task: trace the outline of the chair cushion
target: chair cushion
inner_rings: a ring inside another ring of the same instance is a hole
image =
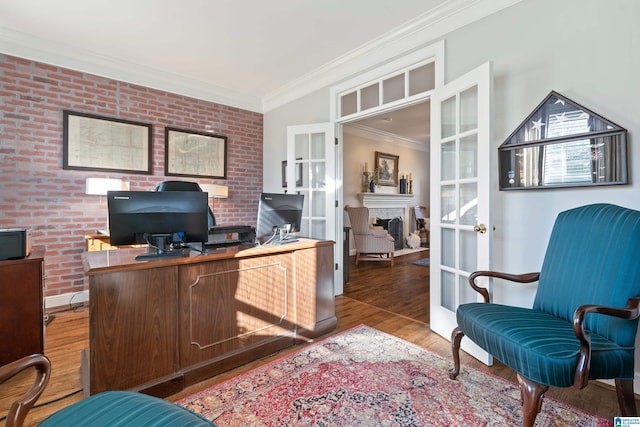
[[[508,306],[489,303],[468,303],[459,306],[456,313],[459,327],[465,335],[493,356],[525,377],[544,385],[565,387],[573,385],[574,375],[580,349],[580,342],[574,335],[572,323],[545,313],[526,308]],[[620,346],[598,334],[591,333],[592,357],[589,379],[608,378],[634,379],[633,347],[629,348]]]
[[[165,400],[140,393],[123,391],[109,391],[94,395],[54,413],[43,421],[40,425],[53,427],[66,426],[99,426],[120,427],[129,426],[133,427],[154,426],[179,426],[183,427],[200,426],[213,426],[212,422],[193,412]]]

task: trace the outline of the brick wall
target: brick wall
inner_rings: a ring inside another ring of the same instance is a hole
[[[46,296],[78,292],[87,288],[80,255],[85,247],[84,236],[106,227],[107,219],[106,196],[85,195],[85,178],[90,177],[120,178],[130,182],[131,190],[151,190],[164,179],[181,179],[229,186],[229,199],[215,199],[214,213],[219,224],[256,224],[257,203],[262,186],[263,120],[262,114],[177,95],[49,65],[0,54],[0,228],[26,227],[31,230],[33,246],[45,246]],[[67,170],[62,169],[63,138],[62,123],[64,109],[153,124],[153,175],[146,175]],[[164,178],[164,126],[223,134],[228,137],[227,179]]]

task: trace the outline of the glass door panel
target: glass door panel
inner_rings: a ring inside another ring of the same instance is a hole
[[[455,311],[455,292],[456,288],[455,283],[455,275],[449,272],[443,270],[442,273],[441,284],[442,282],[441,302],[441,306],[446,309],[450,311]]]
[[[460,233],[460,269],[469,273],[473,272],[477,270],[477,233],[472,230],[461,230]],[[461,277],[462,280],[466,281],[466,275]]]
[[[460,131],[461,133],[477,129],[478,125],[478,96],[477,87],[474,86],[460,93]]]
[[[460,179],[477,178],[477,174],[478,172],[476,159],[478,158],[477,147],[477,135],[474,134],[460,139],[460,156],[459,161]]]
[[[446,267],[455,268],[455,230],[443,227],[442,229],[441,262],[441,266]]]

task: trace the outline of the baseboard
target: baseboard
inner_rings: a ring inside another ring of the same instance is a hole
[[[89,300],[89,294],[88,289],[84,291],[57,295],[45,297],[45,311],[59,311],[68,309],[72,309],[80,305],[85,305]]]

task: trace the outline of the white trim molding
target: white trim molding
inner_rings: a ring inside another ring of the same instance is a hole
[[[122,81],[172,93],[261,113],[267,112],[301,97],[360,73],[367,69],[406,54],[427,44],[431,44],[452,31],[518,3],[523,0],[449,0],[389,32],[359,47],[267,94],[251,94],[243,93],[191,78],[166,72],[137,63],[98,54],[0,27],[0,53],[19,57]]]

